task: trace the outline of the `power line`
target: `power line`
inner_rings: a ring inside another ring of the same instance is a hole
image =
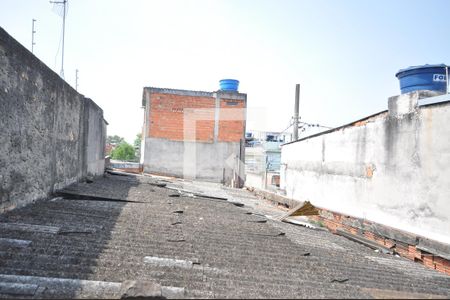
[[[283,133],[292,126],[294,125],[294,122],[292,122],[292,119],[289,123],[288,127],[279,133]]]
[[[306,125],[309,127],[320,127],[328,129],[332,129],[333,127],[326,126],[322,125],[316,123],[316,124],[304,122],[300,122],[301,124]]]

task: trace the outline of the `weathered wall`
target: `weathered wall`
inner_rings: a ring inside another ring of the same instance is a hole
[[[232,169],[234,161],[229,158],[239,153],[240,143],[228,143],[222,142],[216,143],[172,141],[166,139],[146,138],[145,145],[144,172],[180,177],[194,178],[209,181],[230,183],[232,176]],[[188,169],[185,171],[185,165],[184,156],[188,150],[185,148],[195,146],[195,153],[193,157],[190,155]]]
[[[105,134],[105,127],[95,133],[88,130],[89,126],[97,127],[94,122],[103,123],[103,114],[100,108],[91,106],[89,101],[77,92],[26,49],[0,28],[0,194],[0,210],[11,209],[48,196],[55,189],[61,188],[78,180],[88,173],[87,162],[93,163],[95,159],[99,165],[104,158],[97,155],[98,146],[104,148],[102,138]],[[100,168],[90,168],[89,173],[100,174]],[[87,138],[88,132],[91,138]]]
[[[448,120],[450,119],[450,102],[418,107],[418,92],[389,99],[389,111],[380,114],[327,133],[282,146],[282,188],[286,189],[287,196],[303,201],[308,200],[317,206],[344,214],[376,222],[445,243],[450,244],[450,176],[448,168],[450,164],[450,128]]]
[[[84,134],[87,140],[86,149],[87,147],[86,156],[86,161],[87,175],[94,176],[104,173],[105,165],[105,160],[104,162],[105,154],[106,134],[106,122],[103,118],[103,111],[97,104],[90,99],[85,98],[85,123],[86,121],[85,127],[88,131]]]
[[[210,92],[152,88],[144,88],[143,99],[143,105],[145,109],[145,118],[144,122],[145,134],[144,142],[145,146],[143,157],[144,172],[155,173],[180,177],[186,177],[212,181],[229,183],[233,177],[233,168],[243,176],[244,168],[238,169],[234,157],[243,157],[243,150],[240,145],[243,144],[245,131],[245,121],[246,95],[238,93]]]

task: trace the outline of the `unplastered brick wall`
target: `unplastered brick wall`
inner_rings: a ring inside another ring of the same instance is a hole
[[[245,105],[244,101],[238,101],[230,99],[221,99],[220,106],[219,121],[219,125],[218,140],[226,142],[234,142],[238,141],[242,138],[245,127],[245,112],[244,114]],[[225,116],[225,120],[221,119],[224,114]],[[228,110],[231,108],[235,108],[237,110]],[[224,110],[229,111],[225,115]]]
[[[152,93],[150,97],[149,116],[149,121],[148,136],[158,138],[163,138],[181,141],[184,139],[184,117],[185,109],[206,109],[199,112],[198,119],[208,119],[197,121],[195,125],[196,136],[196,140],[201,141],[212,141],[214,137],[214,111],[215,103],[214,98],[210,97],[194,96],[181,95],[157,93]],[[190,131],[195,128],[189,128]]]
[[[305,214],[312,223],[320,227],[324,227],[333,233],[342,235],[343,232],[365,243],[369,242],[373,242],[393,254],[397,254],[406,258],[422,264],[429,268],[433,269],[445,274],[450,275],[450,246],[445,244],[430,240],[424,237],[403,231],[364,219],[346,215],[318,207],[314,207],[315,213],[309,213]],[[298,211],[299,208],[304,207],[305,203],[294,199],[285,197],[275,193],[253,188],[246,188],[257,196],[268,201],[282,209],[291,209],[286,216],[290,215]]]
[[[196,141],[207,142],[214,142],[214,136],[216,100],[215,93],[199,92],[199,95],[183,94],[182,90],[180,94],[176,94],[171,89],[171,93],[157,92],[151,91],[148,97],[149,104],[148,109],[148,117],[147,136],[155,138],[163,138],[176,141],[182,141],[186,139],[184,135],[186,131],[191,132],[195,130]],[[245,127],[245,101],[238,99],[227,99],[226,96],[220,98],[220,105],[218,109],[218,134],[217,141],[222,142],[238,142],[243,138]],[[185,122],[185,114],[189,111],[195,120],[195,123]]]
[[[450,275],[450,264],[448,246],[429,240],[425,238],[401,231],[366,220],[344,215],[324,209],[319,209],[319,215],[309,216],[310,219],[324,227],[328,228],[331,232],[336,233],[341,230],[357,237],[361,237],[374,242],[387,249],[401,256],[422,264],[429,268],[434,269],[445,274]]]
[[[144,148],[142,160],[144,172],[179,177],[217,182],[242,187],[245,169],[241,168],[239,162],[245,160],[244,148],[246,117],[246,107],[247,95],[242,93],[221,91],[211,92],[146,87],[143,92],[142,105],[145,110],[144,119]]]

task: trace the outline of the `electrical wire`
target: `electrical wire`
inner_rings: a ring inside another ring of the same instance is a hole
[[[287,128],[280,132],[281,133],[283,133],[292,126],[295,124],[292,122],[292,120],[288,123],[290,123]]]

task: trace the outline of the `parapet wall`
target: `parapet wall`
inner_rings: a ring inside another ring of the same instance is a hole
[[[389,98],[389,110],[337,129],[282,146],[282,186],[288,197],[304,201],[308,200],[316,206],[342,214],[382,224],[449,245],[450,241],[450,172],[450,138],[450,105],[450,101],[420,106],[419,92]]]
[[[106,133],[106,124],[103,118],[103,111],[91,100],[78,93],[55,73],[0,27],[0,196],[0,211],[8,210],[48,196],[52,192],[80,180],[87,175],[99,175],[103,173],[104,159],[104,145]]]

